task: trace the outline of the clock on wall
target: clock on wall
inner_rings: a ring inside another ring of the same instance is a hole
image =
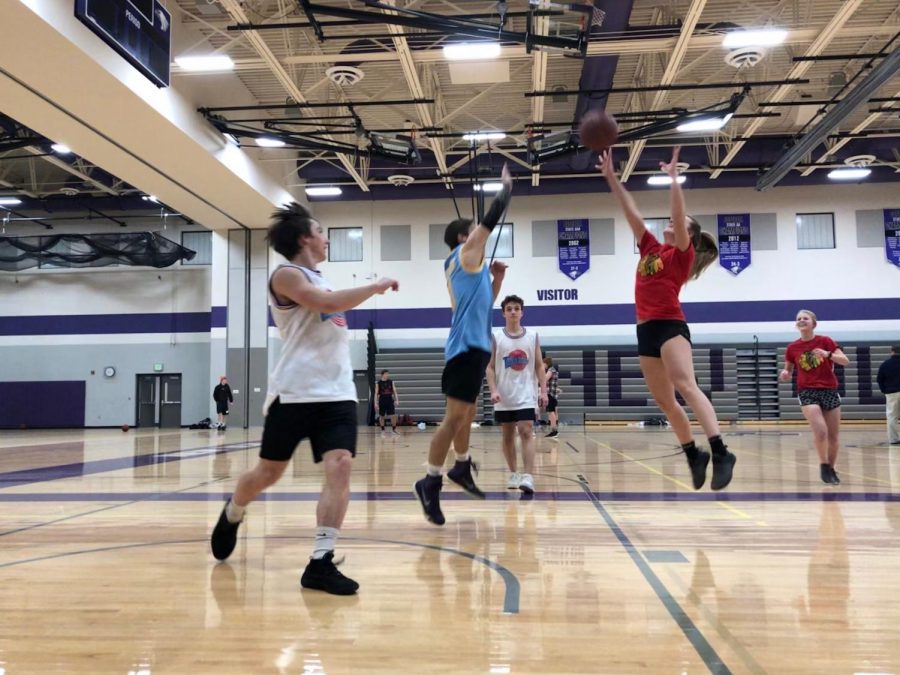
[[[103,372],[105,376],[110,378],[114,376],[116,372],[115,368],[111,366],[106,366],[108,367],[105,367]]]

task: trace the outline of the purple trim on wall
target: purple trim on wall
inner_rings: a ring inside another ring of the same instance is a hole
[[[225,327],[226,307],[214,307],[212,312],[143,314],[45,316],[0,317],[0,336],[111,334],[158,333],[207,333],[211,327]],[[890,320],[900,318],[900,298],[861,298],[852,299],[704,302],[683,304],[688,322],[693,324],[780,321],[790,324],[798,308],[810,308],[825,320],[834,321]],[[528,306],[526,323],[533,326],[624,325],[635,322],[634,304],[583,304]],[[348,325],[353,330],[365,330],[371,320],[378,329],[420,329],[449,327],[451,315],[450,308],[426,308],[354,310],[347,313]],[[504,325],[500,309],[494,309],[493,326],[498,327]],[[275,326],[270,314],[269,325]]]
[[[51,335],[115,334],[156,333],[193,333],[210,332],[210,312],[184,312],[178,313],[115,314],[79,315],[19,316],[0,317],[0,336]]]
[[[210,328],[223,328],[227,327],[227,318],[228,310],[227,306],[212,306],[210,314]]]

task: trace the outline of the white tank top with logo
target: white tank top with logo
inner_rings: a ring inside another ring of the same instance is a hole
[[[327,314],[311,310],[295,303],[281,304],[273,292],[270,277],[269,294],[271,312],[282,339],[282,347],[279,360],[269,378],[267,397],[263,409],[265,415],[271,403],[278,397],[282,403],[357,401],[352,371],[347,322],[343,312]],[[291,267],[300,270],[313,285],[328,292],[334,290],[318,271],[295,265],[281,265],[273,272],[273,276],[283,267]]]
[[[504,329],[494,334],[495,348],[495,373],[497,390],[501,397],[501,401],[494,405],[494,409],[510,411],[536,408],[538,401],[538,383],[535,367],[537,333],[523,329],[523,334],[518,337],[510,337]]]

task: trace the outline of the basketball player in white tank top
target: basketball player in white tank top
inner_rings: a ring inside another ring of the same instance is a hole
[[[234,549],[245,508],[257,496],[281,478],[298,443],[309,438],[315,462],[324,464],[325,481],[316,510],[317,524],[313,554],[300,580],[303,587],[340,595],[354,594],[359,584],[343,575],[333,562],[335,544],[349,504],[351,463],[356,451],[356,397],[349,349],[347,324],[344,314],[374,295],[399,288],[395,279],[381,278],[376,283],[357,288],[333,291],[316,266],[327,259],[328,242],[321,226],[304,207],[295,203],[277,211],[268,233],[269,244],[290,262],[275,269],[269,280],[270,309],[283,341],[281,356],[269,379],[268,393],[264,407],[265,419],[259,462],[240,477],[232,497],[227,502],[210,538],[213,555],[223,561]]]
[[[508,489],[519,489],[528,496],[534,492],[535,440],[533,432],[536,406],[547,406],[546,376],[543,365],[538,333],[526,329],[521,324],[524,302],[519,296],[511,295],[502,300],[501,307],[506,325],[500,332],[494,333],[491,360],[486,371],[487,380],[495,413],[495,420],[502,428],[502,448],[510,473],[507,485]],[[524,470],[523,474],[518,472],[515,442],[517,434],[520,440]]]

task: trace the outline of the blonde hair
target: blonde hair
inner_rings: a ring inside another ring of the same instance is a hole
[[[695,251],[695,257],[689,275],[689,279],[697,279],[718,256],[718,250],[716,241],[711,234],[702,231],[698,222],[692,216],[687,216],[688,224],[688,231],[691,239],[691,243]]]
[[[813,311],[805,309],[801,309],[797,311],[796,315],[803,313],[808,314],[813,321],[814,328],[817,324],[817,316]]]

